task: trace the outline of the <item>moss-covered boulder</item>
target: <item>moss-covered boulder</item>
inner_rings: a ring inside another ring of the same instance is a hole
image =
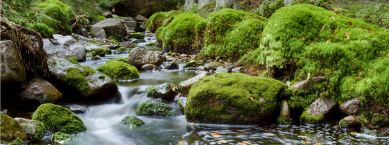
[[[81,119],[70,111],[70,110],[61,106],[52,104],[50,103],[46,103],[48,104],[43,104],[37,108],[35,112],[32,117],[33,120],[40,121],[43,123],[46,128],[55,131],[61,131],[59,132],[67,133],[82,132],[87,130]]]
[[[348,116],[339,121],[339,127],[343,128],[347,128],[360,127],[361,123],[358,117],[356,116]]]
[[[1,140],[3,141],[7,141],[9,142],[14,140],[17,138],[24,140],[26,139],[26,136],[24,128],[21,126],[19,122],[7,115],[3,113],[0,113],[1,119]]]
[[[158,98],[162,98],[163,100],[172,101],[174,100],[176,95],[178,94],[178,90],[176,90],[176,85],[172,83],[166,83],[159,85],[155,86],[151,86],[147,88],[146,88],[145,92],[146,92],[147,97]]]
[[[166,26],[175,18],[175,16],[179,15],[180,13],[176,11],[171,11],[167,12],[162,12],[154,13],[147,21],[146,25],[146,29],[154,33],[158,28]]]
[[[184,65],[184,69],[186,67],[196,67],[204,64],[204,61],[203,60],[199,60],[197,61],[193,61],[189,62]]]
[[[126,117],[121,120],[123,121],[121,121],[123,125],[124,125],[130,130],[134,130],[145,124],[143,121],[138,118],[134,116],[126,116]]]
[[[305,123],[317,124],[323,122],[325,118],[331,118],[331,116],[333,113],[337,108],[336,109],[337,102],[336,104],[330,96],[329,97],[325,97],[319,98],[316,100],[308,107],[306,109],[300,117],[300,122]]]
[[[218,73],[204,78],[192,86],[190,90],[185,111],[186,118],[188,122],[203,123],[234,124],[257,124],[269,121],[270,117],[275,109],[275,105],[282,90],[286,88],[286,85],[279,81],[270,78],[254,77],[239,73],[230,74],[228,73]]]
[[[175,110],[170,106],[166,104],[159,100],[155,99],[147,99],[147,100],[141,103],[137,106],[136,114],[139,115],[146,116],[150,116],[154,115],[159,116],[172,116],[176,115],[176,110]]]
[[[157,37],[163,38],[162,39],[163,47],[165,52],[172,51],[172,52],[185,53],[192,53],[193,49],[197,49],[191,45],[195,43],[195,30],[194,28],[196,24],[197,23],[203,20],[204,19],[200,16],[196,14],[190,13],[182,13],[175,17],[170,24],[165,27],[163,27],[159,28],[159,29],[163,28],[162,33],[158,31],[162,31],[161,30],[157,30],[157,33],[158,32]]]
[[[128,64],[128,60],[124,58],[115,58],[100,66],[95,69],[111,77],[116,80],[126,80],[135,79],[140,77],[139,73],[136,67],[132,66],[133,65]]]
[[[43,123],[40,121],[29,120],[28,122],[19,121],[21,125],[24,129],[26,134],[27,140],[34,141],[41,141],[44,136],[44,132],[45,134],[46,129]]]

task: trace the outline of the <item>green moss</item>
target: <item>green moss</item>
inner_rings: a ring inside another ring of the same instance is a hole
[[[148,43],[144,46],[155,46],[157,42],[149,42],[151,43]]]
[[[258,8],[258,9],[255,10],[255,14],[256,13],[264,17],[267,17],[271,15],[271,13],[280,8],[284,6],[284,0],[264,0]]]
[[[53,37],[52,34],[53,36],[53,32],[52,28],[48,27],[46,24],[42,23],[36,23],[38,24],[27,26],[30,28],[35,30],[40,33],[43,38],[49,38]]]
[[[267,19],[252,13],[230,9],[225,9],[211,14],[201,26],[197,26],[200,34],[203,30],[204,36],[204,46],[201,52],[202,55],[215,57],[220,56],[224,59],[229,60],[237,60],[249,51],[257,48],[262,37],[261,34],[263,29],[267,23]],[[200,36],[197,37],[201,38]]]
[[[92,18],[94,18],[100,20],[105,20],[106,18],[106,17],[99,15],[97,15]]]
[[[126,80],[135,79],[140,77],[139,73],[136,67],[133,66],[120,60],[117,61],[113,60],[110,62],[108,62],[102,65],[95,69],[113,78],[114,79],[118,80],[118,79],[122,80]]]
[[[108,63],[112,62],[119,61],[129,64],[129,60],[126,58],[121,57],[117,57],[117,58],[112,59],[107,62]]]
[[[167,55],[171,56],[172,54],[172,52],[170,50]]]
[[[65,4],[62,2],[58,0],[46,0],[42,2],[38,1],[36,6],[39,8],[41,8],[46,15],[50,16],[56,20],[57,21],[55,21],[48,19],[43,19],[42,22],[46,24],[49,27],[56,30],[63,32],[67,34],[71,34],[72,29],[70,27],[71,19],[70,15],[71,13],[69,10],[69,5]]]
[[[195,30],[194,28],[197,22],[199,22],[203,20],[203,18],[195,14],[191,13],[182,13],[174,18],[172,22],[161,30],[160,30],[162,27],[157,30],[157,40],[161,42],[160,40],[162,40],[163,46],[165,48],[170,49],[174,52],[180,51],[181,52],[190,51],[193,49],[192,45],[195,41]]]
[[[85,71],[81,71],[80,69],[76,68],[68,68],[66,71],[67,73],[63,79],[61,80],[63,81],[74,88],[81,92],[83,95],[87,96],[90,89],[87,79],[84,77],[87,76],[87,72]]]
[[[22,139],[18,137],[19,138],[17,138],[13,141],[9,143],[5,142],[4,143],[4,144],[9,145],[20,145],[25,143]]]
[[[146,24],[146,29],[152,32],[155,32],[159,27],[166,26],[175,18],[175,16],[179,15],[180,13],[176,11],[170,11],[168,12],[164,12],[154,13],[148,20]]]
[[[44,125],[41,121],[34,121],[36,122],[25,123],[21,124],[24,129],[26,132],[27,141],[28,140],[32,140],[36,139],[41,140],[44,136],[44,132],[45,134],[46,129]],[[27,130],[32,130],[36,131],[33,133],[35,134],[33,137],[33,134],[27,134]]]
[[[79,66],[84,69],[85,69],[86,74],[87,75],[85,76],[92,75],[97,72],[92,68],[88,66],[81,66],[83,65]]]
[[[156,34],[157,40],[158,42],[162,42],[163,34],[164,33],[162,33],[165,27],[161,27],[157,29]]]
[[[101,58],[97,56],[92,56],[91,60],[101,60]]]
[[[1,119],[1,140],[12,140],[18,138],[20,138],[25,139],[26,137],[25,132],[23,128],[18,121],[17,121],[11,117],[3,113],[0,113]]]
[[[90,31],[89,34],[90,36],[95,37],[96,37],[93,31]],[[91,39],[91,41],[92,41],[92,40]]]
[[[102,57],[105,57],[106,54],[106,50],[102,49],[104,48],[93,48],[92,51],[96,52],[96,54]]]
[[[77,60],[77,57],[74,55],[70,55],[66,57],[68,61],[69,60],[71,63],[75,64],[79,64]]]
[[[200,61],[192,61],[185,64],[184,67],[194,67],[199,66],[205,63],[204,62],[203,60],[198,60]]]
[[[301,116],[300,117],[300,122],[304,123],[308,123],[317,124],[322,122],[324,118],[324,115],[322,114],[316,117],[313,116],[308,113],[307,114],[307,110],[311,107],[307,107],[303,112]]]
[[[89,40],[89,43],[93,43],[102,45],[106,45],[106,43],[104,42],[100,42],[93,40]]]
[[[342,128],[347,128],[348,125],[347,122],[343,119],[339,121],[339,126]]]
[[[120,45],[120,41],[121,43],[120,39],[116,38],[118,37],[113,36],[109,36],[108,39],[112,40],[113,42],[114,43],[118,45]]]
[[[320,97],[323,97],[329,95],[327,91],[326,93],[327,86],[327,82],[318,83],[314,84],[312,83],[311,78],[309,83],[310,83],[307,88],[295,89],[292,88],[285,91],[287,92],[284,93],[284,97],[288,99],[288,104],[289,104],[291,108],[305,108],[307,107],[317,99]]]
[[[58,131],[66,133],[78,132],[82,132],[87,130],[82,121],[79,117],[74,114],[68,109],[61,106],[52,104],[51,103],[47,103],[39,106],[37,110],[35,112],[32,117],[33,120],[40,121],[43,123],[46,128],[51,130]]]
[[[208,120],[219,120],[219,115],[224,114],[228,106],[235,106],[238,114],[255,114],[259,112],[265,116],[271,114],[275,107],[274,104],[277,100],[280,93],[286,86],[283,83],[273,79],[258,77],[253,77],[248,75],[237,73],[232,74],[226,73],[218,73],[204,78],[192,86],[190,90],[186,108],[185,109],[185,113],[187,120],[190,120],[198,118],[205,118]],[[260,102],[260,98],[264,98],[265,103]],[[250,99],[253,98],[253,101]]]
[[[374,125],[381,126],[386,124],[388,121],[387,117],[383,115],[378,115],[373,117],[372,116],[371,123]]]
[[[114,17],[114,19],[123,19],[120,17]]]
[[[277,119],[277,123],[283,125],[290,125],[292,123],[292,119],[290,118],[282,118],[281,114]]]
[[[131,50],[131,48],[121,47],[117,49],[118,54],[119,53],[123,53],[122,52]]]
[[[134,130],[138,128],[143,125],[144,125],[144,122],[138,118],[134,116],[125,116],[127,117],[123,118],[122,123],[130,128],[130,130]]]
[[[176,111],[171,107],[170,106],[159,101],[156,101],[148,100],[144,102],[143,102],[137,106],[136,114],[138,115],[147,116],[155,115],[166,116],[171,116],[176,115]]]
[[[144,34],[140,33],[130,33],[131,38],[142,39],[144,39],[145,35],[144,37]]]
[[[68,142],[74,140],[72,139],[76,137],[76,134],[69,134],[60,132],[56,132],[51,138],[53,141],[54,142]]]

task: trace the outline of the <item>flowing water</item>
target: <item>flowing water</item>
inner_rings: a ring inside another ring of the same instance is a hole
[[[139,116],[135,114],[137,105],[146,99],[146,94],[142,92],[147,86],[165,83],[173,83],[177,84],[196,75],[195,71],[169,70],[161,69],[161,70],[150,72],[140,72],[140,79],[118,82],[119,90],[121,97],[120,102],[108,102],[104,104],[96,105],[80,105],[70,104],[65,106],[80,108],[85,108],[86,112],[81,114],[77,114],[82,120],[87,128],[86,132],[79,133],[77,137],[72,144],[89,145],[161,145],[192,144],[196,145],[209,144],[237,144],[241,142],[256,144],[314,144],[318,143],[329,144],[389,144],[388,138],[361,137],[355,137],[348,134],[354,129],[343,130],[331,125],[320,125],[316,126],[308,125],[299,125],[283,126],[270,124],[251,126],[214,125],[198,124],[194,125],[186,122],[185,117],[176,103],[169,104],[179,112],[177,116],[171,117]],[[136,116],[142,120],[146,124],[134,131],[130,131],[125,127],[120,125],[122,119],[127,116]],[[89,66],[95,68],[112,58],[121,57],[127,58],[127,54],[104,56],[102,60],[94,61],[89,60],[79,64]],[[160,49],[149,47],[147,49],[160,51]],[[137,45],[143,47],[146,42]]]

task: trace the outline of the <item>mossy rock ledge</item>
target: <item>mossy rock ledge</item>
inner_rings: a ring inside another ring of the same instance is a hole
[[[47,129],[54,131],[59,131],[65,133],[69,133],[82,132],[87,130],[87,129],[80,118],[74,114],[68,109],[61,106],[52,104],[51,103],[47,103],[39,106],[32,117],[32,119],[37,121],[41,121]]]
[[[204,78],[192,86],[190,90],[189,95],[185,109],[186,118],[188,122],[201,123],[228,124],[250,125],[262,123],[269,121],[270,118],[276,105],[277,100],[283,89],[287,86],[281,82],[274,79],[259,77],[253,77],[245,74],[237,73],[232,74],[230,73],[218,73]]]
[[[20,124],[20,123],[11,117],[3,113],[0,113],[1,119],[1,142],[6,141],[8,142],[16,139],[17,138],[24,140],[26,139],[26,135],[24,129]]]

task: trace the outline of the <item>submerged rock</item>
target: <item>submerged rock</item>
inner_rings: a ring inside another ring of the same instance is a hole
[[[44,126],[54,131],[59,131],[65,133],[82,132],[87,130],[87,129],[80,118],[74,114],[68,109],[61,106],[52,104],[50,103],[40,105],[37,110],[35,112],[32,117],[33,120],[40,121],[44,124]]]
[[[126,117],[121,120],[123,121],[121,121],[123,125],[127,126],[129,130],[134,130],[145,124],[143,121],[138,118],[134,116],[126,116]]]
[[[311,123],[316,124],[322,122],[325,116],[330,116],[336,107],[336,103],[333,101],[331,96],[328,97],[320,98],[319,98],[313,102],[307,110],[303,112],[303,113],[300,117],[300,122]]]
[[[175,85],[171,83],[166,83],[159,85],[155,86],[151,86],[147,88],[146,88],[145,92],[146,90],[147,97],[157,98],[161,98],[161,99],[169,101],[173,101],[178,93],[178,92]]]
[[[159,52],[146,50],[145,48],[135,47],[137,48],[132,49],[130,52],[128,57],[129,61],[130,64],[138,68],[141,68],[143,65],[148,64],[153,64],[157,66],[160,66],[163,62],[163,58],[161,54]]]
[[[157,115],[158,116],[172,116],[176,115],[176,111],[170,106],[164,103],[160,100],[156,99],[148,99],[144,102],[143,102],[137,106],[136,114],[138,115],[147,116]]]
[[[211,74],[208,72],[201,72],[201,73],[194,77],[182,82],[178,85],[178,88],[182,96],[188,96],[189,91],[192,86],[201,79]]]
[[[1,141],[6,141],[8,142],[16,139],[17,138],[24,140],[26,139],[26,136],[24,128],[20,125],[20,123],[11,117],[3,113],[0,113],[1,119]]]
[[[275,107],[278,98],[281,93],[287,86],[281,82],[274,79],[259,77],[254,77],[239,73],[217,73],[215,74],[204,78],[192,86],[189,93],[188,101],[185,108],[185,115],[188,122],[201,123],[233,124],[248,125],[264,123],[269,121]]]
[[[352,99],[342,103],[339,107],[342,112],[348,115],[355,115],[359,114],[360,110],[361,112],[361,108],[360,104],[362,100],[361,98],[356,98]]]
[[[1,64],[0,62],[1,68],[1,80],[2,88],[8,85],[15,85],[17,86],[22,84],[25,80],[25,72],[23,62],[21,57],[20,57],[18,49],[14,47],[11,40],[6,40],[8,41],[0,41],[0,47],[2,56],[1,57]]]
[[[26,86],[22,92],[21,91],[20,97],[24,100],[28,101],[30,105],[35,105],[33,106],[37,107],[41,104],[46,103],[57,103],[62,97],[63,96],[61,92],[50,83],[48,81],[41,79],[34,79],[27,83]]]
[[[358,127],[362,124],[361,123],[357,118],[358,117],[352,116],[348,116],[346,117],[340,121],[339,122],[339,126],[342,128],[349,128]]]

